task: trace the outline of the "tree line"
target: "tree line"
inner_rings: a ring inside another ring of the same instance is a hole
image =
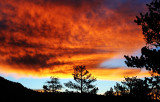
[[[63,84],[67,87],[67,88],[72,89],[76,92],[78,93],[79,92],[83,94],[84,93],[96,94],[98,91],[98,87],[97,87],[93,84],[96,80],[97,79],[93,76],[91,75],[93,74],[89,73],[90,72],[86,70],[86,67],[81,65],[82,66],[76,66],[73,68],[74,72],[72,74],[75,82],[70,81],[66,83]],[[62,89],[62,85],[60,83],[58,78],[54,77],[50,77],[50,81],[47,81],[45,86],[44,84],[43,86],[44,92],[60,92],[58,91]],[[72,91],[68,91],[70,90],[66,89],[66,92],[74,92]]]
[[[110,90],[107,91],[103,94],[106,96],[129,96],[144,99],[156,99],[156,100],[160,99],[160,76],[153,76],[151,77],[146,77],[143,79],[142,79],[135,77],[125,77],[125,80],[120,83],[116,83],[116,84],[113,89],[111,86]],[[72,69],[74,70],[73,75],[72,73],[75,83],[71,81],[63,84],[68,88],[73,90],[68,91],[70,90],[66,89],[65,92],[69,93],[73,93],[90,94],[97,94],[98,90],[98,87],[97,87],[92,83],[96,82],[96,78],[88,71],[87,71],[85,66],[76,66]],[[50,81],[47,81],[45,86],[44,84],[43,86],[44,92],[48,92],[57,93],[62,89],[62,85],[57,77],[50,77]]]
[[[111,86],[110,90],[105,92],[104,95],[107,96],[128,96],[144,99],[150,100],[151,99],[160,100],[160,76],[153,76],[151,77],[146,77],[143,79],[142,79],[135,77],[126,77],[125,80],[120,83],[116,83],[116,84],[113,89]]]

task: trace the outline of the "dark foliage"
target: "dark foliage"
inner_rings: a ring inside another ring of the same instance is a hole
[[[160,98],[160,76],[154,76],[150,78],[146,78],[146,80],[147,80],[149,85],[152,90],[152,95],[151,93],[152,97],[153,97],[157,100],[159,100]]]
[[[126,96],[124,95],[128,94],[128,90],[127,87],[118,83],[116,83],[115,87],[114,85],[115,95],[120,96]]]
[[[46,82],[47,84],[48,85],[43,85],[43,88],[44,92],[50,92],[55,93],[62,89],[62,85],[60,83],[58,78],[54,77],[50,77],[51,80]]]
[[[91,73],[90,73],[86,70],[85,66],[76,66],[73,68],[74,70],[73,74],[72,74],[76,83],[74,83],[70,81],[67,83],[65,83],[65,86],[71,89],[74,89],[81,92],[82,93],[87,93],[96,94],[98,90],[99,89],[92,84],[92,83],[96,81],[96,78],[93,77]]]
[[[137,18],[135,21],[137,24],[142,26],[143,35],[147,45],[141,49],[141,51],[142,55],[140,57],[136,56],[132,56],[130,57],[125,55],[126,60],[125,62],[129,68],[130,67],[145,68],[150,71],[160,74],[160,62],[159,64],[160,52],[159,48],[160,46],[160,0],[154,0],[149,4],[147,4],[148,10],[149,11],[144,14],[140,13],[140,18],[138,15]]]
[[[111,86],[110,90],[105,92],[104,95],[107,96],[114,96],[114,92],[112,87]]]
[[[124,79],[127,80],[122,82],[122,83],[127,89],[126,94],[136,97],[142,97],[146,99],[153,98],[157,101],[160,99],[160,76],[155,76],[156,74],[160,74],[160,65],[159,61],[160,55],[160,49],[159,51],[160,45],[160,0],[154,0],[149,4],[147,4],[148,10],[149,11],[144,14],[140,13],[140,16],[137,16],[135,22],[136,23],[141,26],[142,26],[142,31],[146,42],[146,46],[141,49],[141,56],[132,56],[130,57],[125,55],[126,60],[125,63],[126,63],[128,67],[144,68],[147,70],[151,72],[152,77],[150,78],[145,78],[144,80],[140,79],[137,79],[136,77]]]
[[[155,76],[148,78],[140,79],[136,77],[126,77],[125,80],[120,83],[116,83],[115,87],[114,85],[114,91],[112,87],[110,90],[110,91],[105,92],[104,96],[123,96],[132,97],[136,98],[140,100],[145,100],[147,101],[155,99],[155,101],[158,101],[160,98],[160,76]]]
[[[137,56],[133,57],[135,56],[128,57],[130,56],[125,56],[126,60],[125,62],[129,68],[130,67],[145,68],[146,68],[146,70],[152,71],[152,72],[160,74],[160,64],[159,60],[160,56],[160,50],[152,49],[147,48],[149,47],[143,47],[141,50],[142,55],[139,57]]]
[[[125,77],[125,81],[122,81],[122,83],[127,89],[127,91],[128,95],[141,98],[150,98],[149,95],[151,93],[152,89],[149,84],[148,81],[149,78],[146,79],[146,77],[144,80],[140,79],[135,78],[137,77],[133,77],[131,78],[127,77],[126,79]]]
[[[148,9],[149,11],[144,14],[140,13],[140,17],[137,16],[136,18],[137,18],[135,21],[137,24],[142,26],[143,35],[144,35],[146,43],[149,44],[153,44],[153,45],[155,44],[159,46],[160,44],[160,0],[154,0],[149,4],[147,4]]]

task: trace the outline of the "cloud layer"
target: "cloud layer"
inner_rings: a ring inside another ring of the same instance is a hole
[[[139,48],[144,44],[142,35],[141,31],[133,21],[140,10],[144,10],[145,3],[138,0],[121,0],[123,1],[115,0],[112,1],[108,0],[0,0],[0,67],[0,71],[4,73],[17,73],[20,75],[42,76],[57,75],[64,77],[72,73],[72,67],[75,65],[86,65],[89,70],[95,70],[99,69],[99,64],[106,60],[110,59],[122,52],[127,54],[131,53]]]

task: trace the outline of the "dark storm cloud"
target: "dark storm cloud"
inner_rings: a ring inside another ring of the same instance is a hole
[[[56,58],[52,55],[47,55],[39,54],[31,55],[27,54],[24,56],[18,56],[16,57],[12,56],[11,55],[9,59],[7,59],[7,63],[11,65],[17,65],[17,64],[21,66],[23,68],[30,68],[28,69],[33,68],[46,68],[56,65],[62,65],[67,64],[62,62],[57,61],[49,63],[47,61],[51,58]]]
[[[0,30],[4,30],[8,28],[8,26],[6,22],[8,21],[5,20],[1,20],[0,23]]]
[[[40,44],[34,43],[36,44],[32,43],[28,43],[27,40],[28,39],[20,39],[18,40],[12,37],[11,37],[8,43],[9,46],[17,47],[30,48],[40,48],[45,47],[41,44]]]

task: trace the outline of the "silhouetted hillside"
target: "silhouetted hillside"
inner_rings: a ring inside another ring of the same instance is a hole
[[[12,82],[1,77],[0,78],[0,102],[52,102],[50,101],[55,102],[80,102],[78,101],[83,102],[116,102],[120,101],[125,102],[151,102],[151,99],[150,101],[138,99],[134,97],[135,98],[131,97],[109,96],[97,95],[89,94],[71,93],[42,93],[36,92],[30,89],[26,88],[22,85],[19,83]]]
[[[13,82],[3,78],[4,77],[0,77],[0,102],[7,102],[15,100],[17,100],[17,101],[31,96],[35,94],[36,94],[36,92],[30,89],[26,88],[22,85],[19,83]]]
[[[3,78],[4,77],[0,77],[0,91],[1,95],[3,92],[3,94],[12,95],[26,95],[31,93],[35,93],[33,90],[26,88],[22,85],[19,83],[13,82]]]

